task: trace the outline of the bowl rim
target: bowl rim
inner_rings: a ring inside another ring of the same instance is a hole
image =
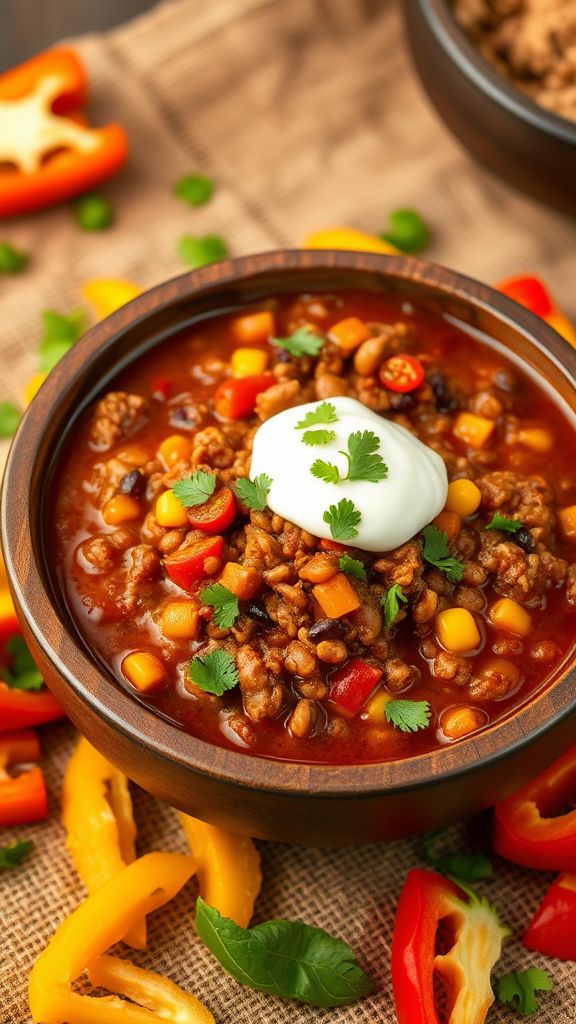
[[[449,0],[419,0],[421,10],[439,44],[464,76],[492,100],[525,123],[564,143],[576,146],[576,123],[539,105],[511,81],[509,81],[488,63],[456,20],[450,8]],[[411,17],[408,11],[405,16]]]
[[[1,506],[2,540],[10,584],[18,610],[52,668],[95,715],[139,747],[182,769],[239,787],[298,797],[303,795],[320,798],[369,797],[424,788],[445,780],[454,781],[472,773],[480,761],[486,767],[521,749],[572,714],[576,647],[560,677],[509,717],[452,746],[409,758],[381,763],[342,765],[280,761],[216,746],[188,734],[153,711],[115,682],[101,699],[102,684],[113,679],[83,645],[73,625],[69,631],[59,617],[34,556],[32,534],[39,526],[39,511],[30,507],[31,482],[47,415],[56,413],[87,369],[114,347],[122,337],[160,310],[165,311],[184,299],[192,300],[254,278],[308,271],[352,273],[381,278],[400,288],[413,283],[424,291],[496,318],[549,360],[570,384],[576,376],[576,351],[548,325],[501,293],[455,271],[411,257],[336,250],[276,250],[221,262],[168,280],[147,291],[92,328],[56,366],[26,412],[12,444],[4,476]],[[179,329],[175,322],[169,333]]]

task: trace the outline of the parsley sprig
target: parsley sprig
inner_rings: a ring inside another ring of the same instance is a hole
[[[433,525],[427,525],[422,532],[424,537],[423,556],[427,562],[441,570],[451,582],[456,582],[462,579],[464,574],[464,565],[458,558],[450,554],[448,536],[444,531]]]
[[[501,530],[501,531],[513,534],[522,528],[523,524],[520,520],[510,519],[499,513],[495,513],[486,527],[487,530]]]
[[[433,830],[422,837],[422,852],[425,859],[440,873],[459,879],[471,884],[491,877],[493,873],[492,862],[483,851],[467,852],[460,851],[443,853],[438,851],[437,846],[438,840],[444,830]]]
[[[23,840],[21,841],[16,841],[6,846],[0,847],[0,870],[10,870],[19,866],[28,855],[34,847],[34,843],[30,840]]]
[[[234,488],[237,496],[243,504],[252,509],[257,511],[261,511],[266,507],[269,493],[273,480],[266,474],[259,474],[253,481],[246,478],[241,478],[237,480]]]
[[[175,482],[172,489],[175,495],[184,507],[195,507],[204,503],[210,498],[214,491],[216,486],[216,475],[200,470],[188,477],[183,478]]]
[[[366,568],[362,562],[352,557],[349,554],[345,553],[340,556],[339,565],[340,570],[360,580],[365,581],[367,577],[366,572]]]
[[[234,688],[238,684],[239,678],[234,656],[223,648],[212,651],[204,656],[198,655],[189,662],[189,675],[194,683],[205,692],[220,696],[226,691]]]
[[[287,337],[270,339],[273,344],[286,350],[293,356],[298,357],[305,355],[317,356],[326,342],[308,326],[300,326]]]
[[[341,476],[338,467],[322,460],[316,460],[311,467],[312,475],[329,483],[336,483],[347,480],[377,482],[386,478],[388,472],[388,468],[377,450],[380,444],[380,438],[370,430],[355,432],[349,435],[347,443],[347,450],[339,452],[348,460],[348,470],[346,476]]]
[[[323,513],[323,519],[330,527],[331,534],[334,540],[340,541],[352,539],[358,535],[357,527],[361,519],[361,514],[352,501],[344,498],[339,501],[337,505],[331,505],[327,511]]]
[[[240,613],[238,597],[227,588],[218,583],[214,583],[200,591],[200,596],[201,602],[214,608],[214,622],[220,629],[226,629],[231,627]]]
[[[324,401],[314,409],[308,411],[303,419],[296,424],[296,430],[304,429],[321,424],[329,425],[338,421],[338,417],[335,406],[328,401]]]
[[[539,1010],[539,1001],[535,992],[552,991],[554,983],[545,970],[533,967],[520,971],[512,971],[498,979],[496,986],[496,995],[499,1002],[503,1004],[514,1004],[517,1011],[520,1015],[531,1015]]]
[[[421,701],[394,699],[385,704],[385,713],[388,723],[403,732],[415,732],[428,727],[431,714],[431,704],[425,700]]]
[[[384,612],[385,624],[387,628],[390,628],[396,620],[400,607],[400,603],[407,603],[407,597],[404,595],[401,584],[394,584],[381,599],[381,604]]]
[[[44,686],[44,680],[28,648],[23,636],[15,635],[8,640],[5,649],[10,656],[12,663],[10,669],[3,668],[3,679],[7,684],[9,688],[25,691],[38,691]]]

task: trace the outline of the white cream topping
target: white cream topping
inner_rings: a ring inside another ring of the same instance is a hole
[[[320,538],[333,539],[330,526],[323,517],[329,506],[338,504],[343,498],[351,500],[361,516],[357,536],[342,542],[367,551],[386,551],[394,549],[414,536],[442,510],[446,500],[448,483],[445,465],[441,457],[404,428],[374,413],[357,400],[345,397],[328,399],[338,415],[337,423],[311,425],[310,430],[325,429],[334,431],[335,438],[326,444],[310,447],[302,441],[304,430],[295,427],[310,412],[316,410],[321,403],[315,402],[284,411],[264,422],[255,433],[250,475],[252,479],[263,473],[272,479],[267,505],[275,513]],[[347,448],[349,435],[359,431],[371,431],[380,441],[378,452],[388,468],[386,479],[377,481],[341,479],[336,485],[317,478],[309,471],[316,460],[321,459],[338,467],[342,479],[348,473],[348,460],[340,453]]]

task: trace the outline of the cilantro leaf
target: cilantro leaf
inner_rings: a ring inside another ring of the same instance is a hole
[[[196,925],[199,936],[226,971],[242,984],[259,991],[325,1008],[348,1005],[371,992],[372,982],[357,963],[353,950],[344,942],[332,936],[325,930],[302,923],[278,919],[264,922],[251,928],[243,928],[198,897],[196,908]]]
[[[319,459],[314,462],[310,468],[310,472],[317,478],[322,480],[327,483],[339,483],[340,477],[338,467],[331,463]]]
[[[185,233],[181,238],[178,244],[178,253],[182,261],[193,269],[199,268],[227,258],[229,254],[228,244],[219,235],[213,234],[197,237]]]
[[[252,481],[246,478],[239,478],[236,482],[234,488],[236,494],[240,500],[248,507],[257,511],[261,511],[266,507],[269,493],[273,481],[267,474],[260,474]]]
[[[535,967],[520,971],[512,971],[498,979],[496,986],[496,996],[501,1004],[514,1004],[519,1014],[524,1015],[529,1015],[536,1012],[539,1008],[539,1001],[535,993],[541,991],[553,991],[553,982],[545,971]]]
[[[286,350],[293,356],[298,357],[305,355],[317,356],[324,345],[324,339],[319,336],[309,326],[300,326],[287,337],[283,338],[271,338],[271,343]]]
[[[235,687],[239,680],[238,672],[233,655],[221,648],[213,651],[204,656],[198,655],[189,662],[189,674],[193,682],[205,692],[220,696],[226,691]]]
[[[351,480],[363,480],[371,482],[377,482],[387,477],[388,469],[381,456],[375,452],[380,444],[380,439],[371,430],[353,432],[348,439],[348,451],[339,452],[347,458],[349,467],[346,479]]]
[[[381,599],[381,603],[384,613],[385,623],[386,627],[390,628],[396,620],[400,606],[400,602],[407,603],[407,599],[403,592],[402,588],[400,584],[394,584]]]
[[[387,721],[396,728],[403,732],[414,732],[428,727],[431,714],[431,707],[428,701],[424,700],[421,701],[394,699],[386,703],[385,710]]]
[[[496,529],[505,532],[513,534],[517,532],[523,525],[521,521],[508,518],[499,513],[495,513],[486,528],[488,530]]]
[[[336,540],[347,540],[356,537],[358,533],[357,527],[361,519],[361,513],[350,499],[341,499],[337,505],[331,505],[327,511],[323,513],[323,519],[330,527],[332,537]]]
[[[219,628],[226,629],[231,627],[240,613],[238,597],[228,589],[219,583],[214,583],[200,591],[200,598],[203,603],[214,607],[214,622]]]
[[[10,870],[18,867],[31,851],[35,844],[30,840],[24,840],[15,842],[0,848],[0,870]]]
[[[184,507],[194,507],[203,504],[210,498],[214,491],[216,486],[216,478],[215,474],[199,470],[189,477],[181,479],[175,482],[172,488],[173,492]]]
[[[40,343],[39,354],[40,369],[48,374],[60,360],[79,339],[85,330],[86,324],[85,312],[81,309],[77,309],[68,314],[62,314],[53,310],[47,310],[42,313],[43,333]]]
[[[325,429],[319,429],[321,430],[306,431],[302,437],[302,441],[309,446],[323,445],[333,441],[336,435],[334,431]]]
[[[8,684],[9,688],[26,691],[35,691],[41,689],[44,684],[44,680],[31,655],[23,636],[15,635],[7,641],[5,648],[12,660],[12,666],[11,670],[4,668],[3,673],[4,681]]]
[[[209,201],[214,191],[214,183],[212,179],[200,174],[191,174],[181,177],[174,187],[174,194],[190,205],[195,207],[203,205]]]
[[[480,851],[476,852],[458,852],[442,854],[436,850],[436,842],[443,830],[435,830],[424,835],[422,839],[422,851],[425,858],[441,873],[464,881],[473,884],[480,880],[490,878],[493,873],[492,863],[486,854]]]
[[[0,403],[0,438],[9,438],[13,436],[17,428],[22,416],[21,410],[11,402],[4,401]]]
[[[296,425],[296,429],[302,429],[319,424],[331,424],[338,421],[338,417],[335,406],[331,403],[327,401],[323,401],[313,410],[309,410],[306,414],[303,420],[299,421]]]
[[[423,556],[428,563],[440,569],[450,581],[455,582],[461,580],[464,574],[464,565],[458,558],[450,554],[448,536],[444,531],[433,525],[427,525],[422,532],[424,537]]]
[[[351,557],[351,556],[344,552],[339,559],[339,566],[340,570],[360,580],[366,581],[366,570],[364,564],[360,561]]]
[[[9,242],[0,242],[0,274],[16,274],[22,272],[25,268],[28,262],[29,258],[28,254],[16,248]]]

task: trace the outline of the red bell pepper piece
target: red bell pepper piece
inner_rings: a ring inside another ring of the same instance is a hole
[[[172,383],[170,379],[166,377],[158,377],[153,380],[152,391],[153,397],[162,401],[166,400],[170,397],[172,390]]]
[[[234,520],[237,506],[234,494],[229,487],[220,487],[204,504],[188,508],[188,516],[191,526],[208,534],[219,533],[228,528]]]
[[[222,382],[218,387],[215,394],[215,410],[220,416],[230,419],[238,419],[251,414],[254,410],[257,396],[262,392],[267,390],[278,382],[272,374],[259,374],[240,378],[231,378]]]
[[[0,165],[6,165],[0,172],[0,217],[13,216],[50,206],[92,188],[118,171],[125,162],[128,150],[125,132],[119,125],[113,124],[97,129],[89,127],[80,113],[87,96],[87,77],[82,63],[72,49],[58,48],[46,52],[0,76],[0,103],[19,126],[18,137],[6,129],[0,139]]]
[[[217,573],[221,567],[222,558],[224,547],[224,542],[222,536],[213,536],[196,542],[167,556],[164,561],[165,568],[172,581],[185,590],[191,589],[194,583]]]
[[[451,1024],[483,1024],[494,997],[490,983],[491,970],[499,957],[503,940],[511,932],[500,923],[497,912],[488,901],[473,894],[466,895],[454,882],[436,872],[414,869],[409,873],[398,903],[392,942],[392,979],[398,1024],[439,1024],[440,1020],[435,998],[435,975],[440,976],[446,991],[448,1016]],[[450,948],[445,952],[435,952],[444,928],[450,940]]]
[[[527,275],[521,275],[501,282],[497,285],[498,290],[507,295],[515,301],[543,319],[569,342],[576,347],[576,332],[572,323],[561,309],[557,306],[544,283],[538,277]]]
[[[382,670],[359,659],[352,659],[344,665],[334,671],[329,678],[330,688],[329,697],[331,701],[351,714],[356,714],[365,703],[384,674]]]
[[[28,728],[49,722],[64,717],[65,713],[58,701],[46,687],[38,691],[27,691],[9,688],[5,683],[0,682],[0,733],[17,729]]]
[[[21,824],[28,824],[45,819],[48,812],[47,796],[42,771],[38,766],[30,767],[14,777],[8,774],[7,768],[36,761],[40,758],[40,746],[36,735],[32,730],[12,733],[0,738],[0,826],[11,826]]]
[[[576,867],[576,809],[561,813],[566,808],[573,806],[576,798],[576,743],[549,768],[506,800],[496,805],[493,844],[496,851],[499,855],[520,865],[539,870],[553,870],[568,871]]]
[[[550,887],[523,936],[523,942],[526,947],[545,955],[565,960],[576,961],[576,871],[560,874]]]

